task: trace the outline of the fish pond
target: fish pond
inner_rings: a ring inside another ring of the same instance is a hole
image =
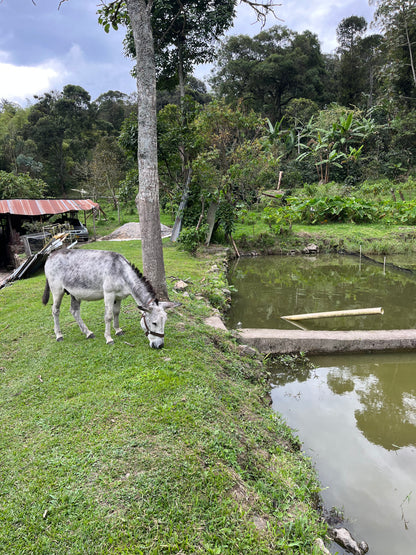
[[[289,356],[271,364],[273,408],[284,416],[289,425],[296,430],[305,451],[315,465],[323,488],[322,497],[326,509],[334,507],[343,514],[346,526],[357,541],[366,540],[373,555],[413,555],[416,551],[416,352],[314,356],[311,365],[294,361]],[[229,281],[235,289],[227,324],[229,328],[242,327],[297,329],[280,317],[284,315],[375,307],[383,307],[384,314],[302,321],[306,328],[331,330],[416,328],[416,276],[413,272],[415,261],[401,257],[381,257],[377,263],[356,257],[321,255],[315,257],[259,257],[241,260],[230,270]],[[332,544],[331,553],[344,553],[341,547]]]

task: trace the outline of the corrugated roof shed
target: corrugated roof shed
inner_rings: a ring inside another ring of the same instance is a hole
[[[9,199],[7,200],[0,200],[0,214],[7,214],[27,216],[34,216],[58,214],[72,211],[89,210],[100,207],[98,204],[88,199],[82,200],[52,199],[41,199],[37,200],[31,199]]]

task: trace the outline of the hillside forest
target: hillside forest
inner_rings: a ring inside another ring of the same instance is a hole
[[[185,227],[210,239],[213,232],[229,236],[239,216],[248,211],[261,209],[263,218],[275,233],[285,233],[296,220],[311,224],[332,221],[416,223],[416,76],[414,56],[416,40],[416,8],[412,2],[386,0],[380,3],[376,15],[378,33],[364,18],[353,15],[339,22],[337,29],[338,49],[330,55],[322,52],[318,36],[309,31],[299,33],[279,24],[252,36],[231,36],[216,45],[213,70],[209,83],[202,83],[185,70],[180,76],[161,67],[158,76],[158,151],[161,207],[174,220],[179,213]],[[137,163],[137,99],[118,91],[109,91],[92,100],[87,90],[69,83],[60,91],[51,91],[35,97],[30,105],[24,108],[4,98],[0,104],[0,198],[36,198],[49,197],[106,199],[117,208],[133,213],[138,186]]]

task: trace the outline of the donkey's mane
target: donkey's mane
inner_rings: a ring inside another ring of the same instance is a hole
[[[151,283],[150,282],[135,265],[129,262],[129,264],[139,279],[142,281],[146,288],[148,292],[152,297],[157,305],[159,301],[158,301],[156,294],[156,293]]]

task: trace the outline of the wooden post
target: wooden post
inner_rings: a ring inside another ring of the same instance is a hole
[[[231,234],[230,233],[230,237],[231,243],[232,245],[234,250],[237,257],[238,258],[240,258],[240,254],[238,250],[237,246]]]
[[[95,242],[96,240],[96,227],[95,210],[93,209],[92,208],[93,224],[94,240]]]

